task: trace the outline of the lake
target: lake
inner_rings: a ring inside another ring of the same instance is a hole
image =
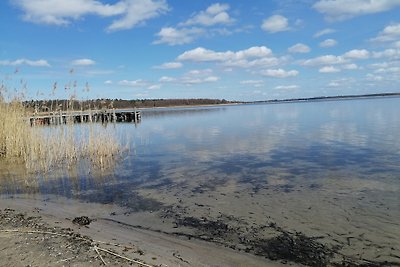
[[[323,266],[335,264],[342,266],[376,266],[374,264],[400,265],[400,157],[400,98],[373,98],[333,101],[235,105],[203,107],[146,109],[142,111],[142,121],[138,124],[108,124],[125,146],[125,151],[112,172],[95,175],[84,167],[74,171],[75,178],[70,178],[70,172],[56,172],[37,177],[34,184],[18,179],[21,174],[17,169],[3,164],[0,175],[2,194],[6,196],[23,193],[64,196],[91,202],[119,205],[125,209],[124,214],[114,214],[119,221],[141,225],[150,229],[203,240],[271,259],[312,266]]]

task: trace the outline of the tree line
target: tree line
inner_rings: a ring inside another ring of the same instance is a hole
[[[224,99],[209,99],[203,98],[205,99],[137,99],[133,100],[115,99],[104,99],[82,100],[54,99],[56,100],[32,100],[23,102],[24,106],[31,110],[35,110],[39,112],[54,111],[78,110],[99,109],[109,109],[113,108],[118,109],[146,108],[163,107],[183,106],[206,105],[213,105],[235,103],[237,102],[228,101]]]

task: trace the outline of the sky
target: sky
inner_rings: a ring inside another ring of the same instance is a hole
[[[1,0],[0,5],[0,76],[3,96],[17,93],[27,99],[75,98],[80,99],[105,98],[115,99],[210,98],[245,101],[305,97],[391,92],[400,92],[400,0],[232,0],[220,1],[198,0]]]

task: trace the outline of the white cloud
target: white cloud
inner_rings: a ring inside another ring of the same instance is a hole
[[[391,60],[393,60],[400,59],[400,49],[386,49],[386,50],[378,52],[373,52],[373,57],[376,58],[387,58]]]
[[[359,68],[355,63],[350,63],[352,64],[346,64],[342,66],[342,69],[349,70],[355,70]]]
[[[265,58],[253,59],[255,60],[242,59],[238,59],[228,60],[223,63],[222,64],[227,67],[238,67],[242,68],[263,67],[269,67],[276,66],[286,61],[286,58],[282,57],[283,58],[269,57],[263,57]]]
[[[336,45],[337,45],[337,41],[333,39],[327,39],[325,40],[321,42],[320,42],[319,46],[322,47],[326,48],[328,47],[332,47]]]
[[[399,48],[400,48],[400,41],[398,41],[394,43],[394,47]]]
[[[152,90],[156,90],[161,88],[161,84],[155,84],[148,86],[148,88],[146,89]]]
[[[340,72],[340,69],[333,66],[326,66],[319,69],[320,74],[321,73],[335,73]]]
[[[204,78],[204,82],[215,82],[219,80],[220,80],[220,78],[216,76],[211,76]]]
[[[155,35],[159,38],[152,43],[157,44],[180,45],[192,43],[195,40],[203,36],[230,35],[236,32],[244,31],[241,29],[231,30],[225,27],[233,24],[235,20],[226,12],[230,9],[228,4],[215,3],[211,5],[205,10],[195,13],[189,19],[184,22],[179,23],[175,26],[164,27]],[[225,26],[219,28],[215,26]]]
[[[86,66],[95,65],[96,62],[93,60],[85,58],[81,59],[73,60],[71,63],[71,65],[78,66]]]
[[[34,67],[50,67],[50,65],[47,61],[42,59],[38,60],[20,59],[18,59],[13,61],[5,60],[0,60],[0,65],[7,66],[11,66],[26,65]]]
[[[270,33],[274,33],[284,31],[286,31],[290,30],[288,20],[286,17],[279,15],[274,15],[264,20],[261,27],[264,31],[266,31]]]
[[[207,26],[207,27],[219,24],[232,24],[234,21],[227,12],[230,8],[228,4],[224,4],[216,3],[208,7],[205,11],[201,11],[198,13],[194,15],[190,19],[185,22],[180,24],[180,26],[185,26],[198,25]]]
[[[180,77],[176,78],[168,76],[162,76],[159,80],[160,83],[172,83],[188,85],[192,85],[199,84],[216,82],[220,80],[220,77],[213,75],[213,71],[210,69],[198,69],[200,70],[194,69],[196,70],[191,70],[186,73]]]
[[[366,75],[366,79],[369,81],[380,81],[384,80],[384,77],[380,76],[381,75],[377,75],[371,74],[370,73]]]
[[[301,65],[308,66],[328,65],[337,64],[342,64],[347,62],[342,56],[328,55],[325,55],[306,60],[302,62],[301,61]]]
[[[260,73],[261,75],[269,77],[280,78],[293,77],[298,75],[300,73],[296,70],[294,70],[286,71],[282,69],[265,69],[267,70],[262,70]]]
[[[291,53],[308,53],[312,50],[306,45],[301,43],[298,43],[288,48],[288,51]]]
[[[344,58],[357,59],[368,59],[370,56],[370,52],[368,50],[364,49],[358,50],[360,49],[355,49],[350,51],[349,51],[344,54],[343,56]]]
[[[264,67],[270,67],[279,65],[279,64],[287,61],[286,57],[277,58],[272,55],[272,51],[268,48],[264,46],[255,46],[247,49],[236,51],[229,51],[218,52],[200,47],[187,51],[186,51],[177,57],[177,60],[182,61],[205,62],[213,62],[218,63],[224,66],[229,68],[236,67],[241,68]]]
[[[240,81],[240,84],[246,85],[250,85],[256,87],[262,87],[264,85],[264,81],[262,80],[244,80]]]
[[[367,66],[374,69],[383,68],[387,68],[392,65],[390,64],[392,63],[386,62],[379,62],[381,63],[376,63],[370,64]]]
[[[329,87],[337,87],[341,86],[341,84],[337,82],[333,81],[329,83],[328,86]]]
[[[73,21],[88,15],[95,15],[103,17],[112,17],[119,16],[121,17],[113,21],[111,25],[106,28],[111,31],[130,29],[147,20],[158,16],[170,10],[165,0],[123,0],[119,1],[114,4],[104,4],[96,0],[71,0],[67,1],[61,0],[17,0],[13,3],[24,11],[23,19],[32,22],[42,24],[56,25],[60,26],[69,24]]]
[[[273,89],[278,90],[296,90],[300,87],[297,85],[280,85],[278,86],[277,86]]]
[[[159,80],[159,82],[172,82],[176,81],[176,78],[171,77],[167,76],[162,76]]]
[[[400,73],[400,67],[392,67],[388,68],[381,68],[374,71],[376,73]]]
[[[203,84],[204,83],[216,82],[216,81],[220,80],[220,78],[216,76],[200,77],[183,76],[179,81],[179,82],[184,84],[187,85]]]
[[[350,0],[352,1],[344,0],[320,0],[313,5],[313,8],[319,12],[325,15],[326,19],[330,21],[336,21],[343,20],[362,15],[375,13],[387,11],[395,8],[400,6],[400,0]]]
[[[235,52],[231,51],[221,52],[216,52],[212,50],[206,49],[202,47],[199,47],[192,50],[186,51],[177,57],[178,60],[183,61],[206,62],[222,62],[230,60],[238,60],[252,58],[258,58],[267,57],[272,55],[272,51],[268,48],[264,46],[259,46],[261,47],[255,46],[257,47],[253,47]]]
[[[169,8],[165,0],[143,0],[139,1],[135,0],[126,0],[122,3],[125,3],[126,8],[124,17],[116,20],[106,29],[109,31],[113,31],[129,29],[133,28],[137,25],[142,23],[149,19],[157,17],[167,12]]]
[[[104,84],[109,85],[113,84],[113,81],[111,80],[106,80],[104,83]]]
[[[315,33],[313,36],[315,38],[317,38],[324,35],[330,34],[336,32],[336,30],[329,28],[325,28],[327,29],[324,29]]]
[[[203,29],[199,28],[183,28],[163,27],[156,35],[160,38],[152,43],[157,44],[163,44],[163,43],[174,46],[175,45],[180,45],[187,44],[192,42],[199,37],[206,33]]]
[[[347,84],[347,86],[355,81],[354,80],[353,78],[340,78],[342,79],[337,79],[330,81],[330,84],[329,82],[328,87],[345,87]]]
[[[118,82],[118,85],[124,86],[135,87],[140,87],[147,86],[148,84],[148,82],[141,79],[137,79],[139,80],[122,80]]]
[[[400,39],[400,23],[396,23],[398,24],[392,24],[388,26],[387,26],[380,32],[376,38],[371,39],[371,41],[382,42],[388,42],[395,41]]]
[[[188,71],[187,74],[190,75],[205,76],[209,75],[213,72],[211,68],[210,70],[209,68],[207,69],[202,69],[198,70],[198,69]]]
[[[158,66],[153,67],[155,68],[158,69],[175,69],[182,68],[183,64],[179,62],[166,62],[168,63],[164,63]]]

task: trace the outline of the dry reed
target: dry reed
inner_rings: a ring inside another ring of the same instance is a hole
[[[21,102],[17,99],[10,101],[6,101],[2,96],[0,91],[0,158],[20,161],[25,164],[28,172],[49,171],[53,168],[70,168],[80,164],[80,161],[87,161],[94,166],[100,168],[105,168],[110,167],[121,150],[118,141],[111,131],[95,123],[90,123],[87,125],[75,125],[71,122],[63,125],[48,127],[32,127],[28,121],[29,114]]]

